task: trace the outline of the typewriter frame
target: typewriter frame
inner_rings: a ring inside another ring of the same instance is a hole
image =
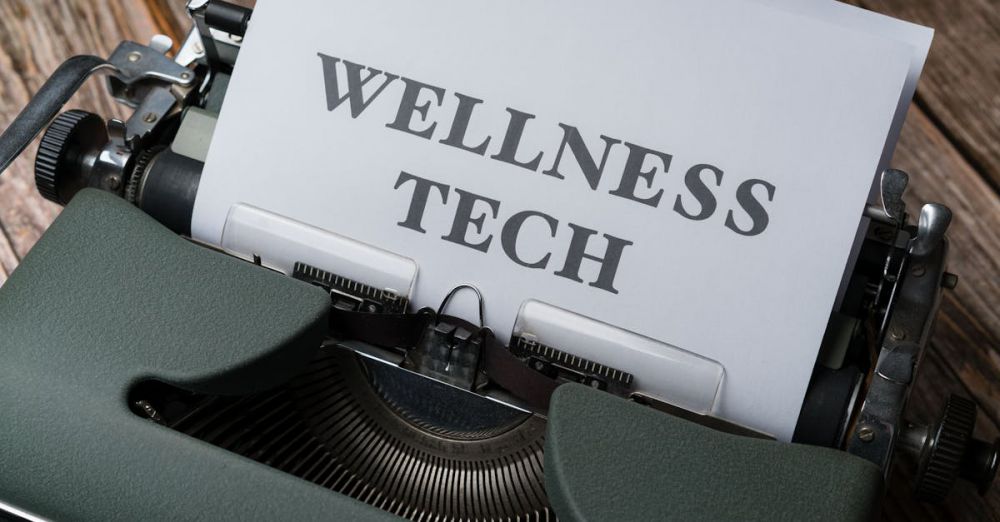
[[[881,203],[866,207],[867,229],[861,255],[870,254],[880,263],[859,263],[851,277],[848,294],[854,289],[855,301],[846,300],[841,312],[847,323],[832,320],[795,435],[796,441],[839,448],[878,465],[887,481],[898,450],[904,450],[921,461],[917,492],[924,500],[941,500],[959,475],[976,481],[984,492],[997,468],[998,446],[970,439],[972,426],[947,411],[966,408],[969,401],[955,397],[935,426],[913,426],[903,419],[904,410],[931,333],[942,290],[955,287],[958,277],[945,271],[948,249],[945,234],[952,218],[949,208],[934,203],[922,207],[917,225],[908,225],[903,195],[907,181],[906,173],[890,169],[882,174],[879,186]],[[88,155],[77,178],[39,180],[39,189],[46,197],[65,204],[80,187],[96,187],[126,198],[180,234],[190,235],[190,214],[204,157],[190,157],[182,161],[168,161],[157,155],[181,133],[201,137],[210,136],[251,12],[216,0],[192,0],[187,4],[194,26],[173,58],[166,56],[173,43],[159,35],[148,45],[124,41],[107,60],[89,55],[72,58],[62,65],[0,138],[0,172],[7,167],[51,121],[87,78],[98,72],[108,72],[108,90],[115,99],[136,110],[125,122],[113,120],[106,124],[107,139],[99,151]],[[963,442],[983,453],[973,470],[943,457],[937,446],[951,432],[966,433]],[[719,419],[691,414],[649,397],[631,396],[633,400],[722,430],[746,432]],[[149,192],[154,174],[163,178],[159,192]],[[821,378],[854,367],[836,379]],[[190,111],[200,114],[201,118],[185,118]],[[870,325],[869,332],[859,332],[864,323]],[[830,395],[840,398],[831,404]]]

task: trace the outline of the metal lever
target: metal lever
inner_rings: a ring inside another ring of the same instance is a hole
[[[865,210],[866,216],[877,221],[901,226],[905,221],[905,204],[902,198],[908,183],[909,176],[906,172],[896,169],[887,169],[880,175],[879,190],[881,205],[868,205]]]
[[[143,100],[136,97],[141,94],[143,99],[151,88],[174,85],[185,87],[193,85],[196,76],[185,67],[172,61],[162,53],[167,42],[158,36],[151,42],[152,47],[128,41],[122,42],[107,60],[91,55],[76,56],[63,63],[50,77],[0,137],[0,173],[2,173],[60,111],[88,78],[97,72],[104,71],[111,73],[109,80],[111,93],[118,99],[131,106],[138,107]],[[175,94],[167,93],[169,99],[167,109],[174,106]],[[129,86],[144,87],[130,94]]]
[[[930,203],[924,205],[921,209],[918,221],[918,228],[916,236],[910,242],[910,254],[918,257],[927,255],[934,250],[943,239],[952,219],[952,211],[942,204]]]
[[[4,172],[9,166],[57,114],[88,78],[98,71],[107,70],[117,74],[117,68],[102,58],[89,55],[82,55],[71,58],[63,63],[51,76],[0,136],[0,175]]]
[[[885,213],[893,220],[900,223],[904,222],[905,204],[902,198],[908,183],[909,177],[907,173],[901,170],[895,169],[888,169],[882,173],[880,187],[880,195]]]

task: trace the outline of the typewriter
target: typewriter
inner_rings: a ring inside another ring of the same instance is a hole
[[[123,41],[110,57],[76,56],[63,63],[0,137],[0,172],[41,134],[35,165],[37,188],[43,196],[67,207],[0,292],[0,520],[214,519],[509,521],[576,520],[866,520],[875,516],[893,463],[900,458],[917,459],[916,500],[942,500],[960,477],[986,492],[997,470],[1000,442],[973,439],[976,403],[952,395],[934,425],[913,425],[902,417],[943,291],[957,285],[957,276],[945,271],[950,209],[929,203],[911,217],[902,200],[908,175],[895,169],[881,173],[879,202],[866,208],[867,231],[842,304],[833,312],[791,444],[715,417],[681,375],[673,388],[653,389],[625,370],[593,361],[589,354],[610,342],[642,342],[552,307],[526,306],[511,338],[500,338],[477,322],[446,315],[448,298],[439,310],[413,310],[405,294],[337,267],[376,262],[346,247],[338,264],[288,252],[254,251],[253,234],[284,234],[283,228],[254,229],[249,215],[241,244],[209,245],[189,240],[192,208],[207,150],[252,11],[217,0],[188,1],[193,27],[174,56],[170,39],[159,35],[147,45]],[[82,83],[94,73],[105,73],[109,95],[134,110],[124,122],[77,110],[59,113]]]

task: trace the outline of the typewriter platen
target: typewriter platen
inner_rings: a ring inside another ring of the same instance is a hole
[[[330,333],[317,355],[290,380],[268,390],[234,396],[199,392],[151,379],[133,384],[126,398],[132,414],[400,516],[420,520],[543,520],[574,517],[554,509],[547,492],[544,469],[549,396],[559,383],[574,382],[741,438],[768,436],[710,415],[721,375],[709,362],[696,361],[674,388],[643,389],[631,373],[593,361],[587,346],[606,342],[602,327],[568,312],[537,304],[525,308],[512,338],[499,340],[480,324],[444,315],[448,298],[438,310],[411,311],[406,292],[406,267],[380,257],[383,277],[399,276],[398,285],[366,278],[364,270],[333,269],[310,254],[257,252],[251,236],[255,219],[271,219],[265,212],[247,207],[242,225],[251,239],[220,246],[229,254],[323,288],[331,299]],[[885,480],[896,457],[918,459],[920,472],[914,490],[921,501],[941,500],[960,476],[986,491],[996,473],[1000,443],[973,439],[976,405],[963,397],[951,397],[934,426],[915,426],[901,417],[933,324],[941,291],[957,285],[957,277],[945,271],[950,211],[942,205],[925,204],[912,224],[902,199],[907,174],[891,169],[881,176],[881,203],[865,210],[871,222],[840,310],[833,312],[795,434],[795,442],[842,450],[875,464]],[[65,205],[85,187],[111,193],[135,206],[178,235],[189,236],[192,209],[208,145],[252,11],[214,0],[192,0],[188,5],[194,26],[175,57],[166,55],[173,43],[160,36],[147,45],[124,41],[109,58],[75,56],[62,65],[0,139],[0,171],[45,130],[36,160],[36,183],[43,197]],[[135,111],[124,122],[77,110],[58,113],[87,77],[106,72],[109,94]],[[371,265],[369,253],[360,252],[344,264]],[[277,218],[291,239],[306,232]],[[6,506],[12,514],[30,518],[30,506]],[[708,394],[692,387],[708,381]]]

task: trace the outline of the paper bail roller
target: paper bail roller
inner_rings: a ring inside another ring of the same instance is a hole
[[[717,407],[725,371],[720,363],[659,341],[535,300],[528,300],[522,304],[514,326],[513,335],[521,344],[530,343],[553,350],[569,365],[573,365],[573,359],[581,358],[584,365],[596,363],[607,378],[628,383],[633,391],[702,415],[713,413]]]
[[[410,299],[418,265],[413,260],[301,222],[246,204],[236,204],[231,208],[225,224],[220,246],[229,253],[291,275],[296,263],[302,263],[373,288],[394,293],[404,298]]]

